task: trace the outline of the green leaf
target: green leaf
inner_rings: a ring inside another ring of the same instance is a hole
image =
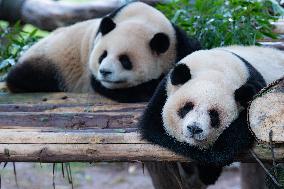
[[[192,3],[188,0],[173,0],[167,4],[160,4],[156,7],[163,12],[169,19],[182,28],[189,34],[201,41],[204,48],[209,48],[227,45],[237,44],[250,45],[257,45],[256,40],[265,37],[269,37],[274,39],[278,37],[273,31],[273,26],[269,23],[278,19],[280,14],[283,14],[283,8],[279,6],[275,5],[275,0],[211,0],[197,0]]]

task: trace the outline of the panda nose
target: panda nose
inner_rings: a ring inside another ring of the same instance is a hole
[[[112,72],[108,70],[102,69],[98,72],[102,73],[100,74],[105,77],[111,74]]]
[[[203,132],[204,131],[200,128],[196,126],[187,126],[187,128],[190,134],[194,135],[195,134],[199,134]]]

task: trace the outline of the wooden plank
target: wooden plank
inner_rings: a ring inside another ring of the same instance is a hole
[[[1,129],[0,136],[0,161],[21,161],[28,162],[32,161],[37,162],[58,162],[83,161],[87,162],[100,161],[184,161],[191,161],[190,159],[177,155],[163,148],[148,143],[147,141],[141,140],[140,135],[135,131],[128,133],[120,133],[119,131],[113,130],[108,133],[106,132],[91,132],[87,133],[83,132],[63,132],[65,131],[59,132],[13,131],[9,131]],[[271,160],[270,148],[264,144],[255,146],[254,150],[262,160]],[[284,149],[282,145],[275,148],[275,156],[278,161],[284,161]],[[239,161],[251,162],[253,160],[249,154],[243,154],[235,160]]]
[[[0,93],[0,104],[16,104],[14,105],[23,104],[33,104],[31,105],[38,104],[95,104],[99,105],[99,104],[103,105],[108,104],[115,104],[115,102],[109,99],[104,98],[100,95],[76,93],[64,93],[60,92],[58,93],[32,93],[18,94]]]
[[[87,128],[120,128],[133,127],[138,121],[141,112],[135,113],[137,112],[111,112],[92,113],[42,113],[35,112],[25,113],[19,112],[11,114],[12,113],[0,113],[0,128],[10,128],[10,126],[33,127],[39,127],[37,126],[46,127],[50,127],[82,129]]]
[[[142,140],[137,132],[136,124],[146,104],[120,104],[101,97],[97,95],[89,95],[62,93],[55,93],[51,94],[31,94],[1,95],[0,100],[0,161],[12,161],[57,162],[84,161],[88,162],[97,161],[190,161],[189,159],[175,154],[165,149],[148,143]],[[262,160],[271,160],[271,155],[269,147],[263,144],[255,146],[254,150]],[[276,158],[279,162],[283,162],[284,158],[284,146],[280,144],[275,147],[275,154]],[[240,161],[249,162],[254,161],[249,154],[243,154],[235,160]],[[48,100],[42,100],[43,97]]]
[[[140,139],[139,135],[136,131],[138,129],[133,130],[127,129],[108,129],[81,131],[72,130],[64,131],[58,131],[46,132],[30,130],[14,130],[12,131],[8,129],[0,129],[0,144],[145,144],[150,143]]]
[[[133,145],[125,144],[113,144],[109,145],[101,144],[62,144],[58,145],[54,144],[0,144],[0,160],[12,162],[16,161],[25,162],[83,162],[106,161],[185,161],[185,158],[178,156],[171,152],[159,147],[154,147],[150,144],[137,144]]]

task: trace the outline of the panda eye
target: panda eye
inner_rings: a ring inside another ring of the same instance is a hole
[[[100,63],[104,60],[103,59],[107,57],[107,51],[102,52],[104,53],[99,57],[99,64],[102,64]]]
[[[127,55],[120,55],[119,57],[119,61],[120,61],[124,69],[129,70],[131,70],[133,66],[132,67],[132,63]]]
[[[192,110],[194,106],[195,105],[191,102],[187,102],[183,107],[178,110],[178,115],[182,118],[184,118],[188,112]]]
[[[213,128],[218,128],[220,125],[220,119],[218,111],[214,109],[210,109],[212,110],[209,110],[209,113],[211,125]]]

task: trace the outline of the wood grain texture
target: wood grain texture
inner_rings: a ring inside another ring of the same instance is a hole
[[[146,105],[142,103],[127,104],[122,104],[114,102],[97,95],[83,94],[57,93],[44,94],[39,93],[35,94],[4,94],[0,96],[0,161],[44,162],[62,162],[79,161],[83,162],[104,161],[178,161],[187,162],[192,161],[187,158],[175,154],[163,148],[150,144],[142,139],[137,131],[136,124]],[[264,144],[255,146],[254,151],[264,160],[271,160],[270,148]],[[284,149],[280,143],[275,150],[276,159],[283,162],[284,156]],[[251,162],[253,160],[249,154],[243,154],[235,160],[240,161]]]
[[[270,139],[269,138],[269,134],[272,130],[272,138],[273,142],[282,143],[284,142],[284,77],[283,77],[266,88],[262,90],[252,102],[249,108],[249,117],[250,127],[252,131],[259,141],[269,143]]]

